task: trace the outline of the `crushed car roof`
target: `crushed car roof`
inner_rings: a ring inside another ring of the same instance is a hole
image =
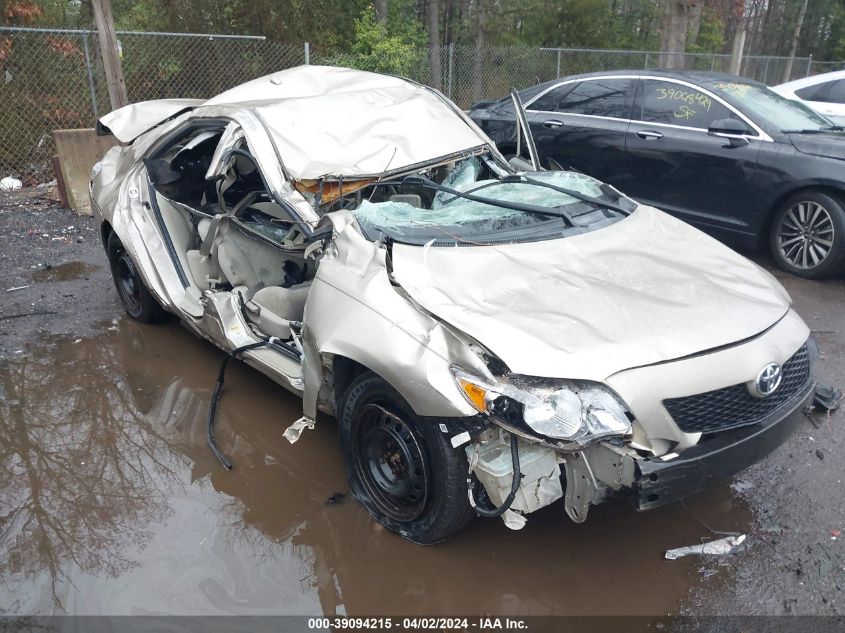
[[[193,104],[195,117],[211,112],[250,110],[257,115],[276,146],[286,172],[294,180],[315,180],[323,177],[368,178],[396,172],[443,157],[478,151],[492,144],[475,124],[437,91],[403,78],[337,67],[301,66],[256,79],[231,89],[205,102]],[[134,104],[103,117],[102,124],[124,141],[118,124],[125,120],[135,132],[141,127],[142,104]],[[167,105],[174,111],[187,105],[170,100]],[[165,112],[168,108],[149,108],[145,110]],[[143,121],[151,127],[162,121]]]

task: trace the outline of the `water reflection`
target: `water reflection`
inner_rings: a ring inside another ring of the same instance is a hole
[[[353,499],[327,504],[330,495],[348,492],[333,421],[326,418],[292,447],[280,433],[300,412],[300,401],[240,364],[230,367],[218,421],[217,437],[237,467],[224,472],[205,447],[204,415],[221,354],[174,325],[150,328],[123,321],[118,330],[92,341],[50,340],[0,367],[0,546],[0,607],[11,612],[42,613],[64,610],[73,613],[208,613],[445,614],[662,613],[671,612],[696,578],[696,561],[663,562],[665,548],[697,542],[705,531],[679,506],[638,515],[624,504],[595,508],[587,524],[573,525],[556,506],[535,514],[522,532],[510,532],[497,521],[476,521],[468,530],[445,544],[429,547],[412,545],[378,527]],[[744,529],[750,517],[724,487],[694,501],[690,506],[717,529]]]
[[[149,538],[148,524],[166,520],[168,513],[167,497],[185,463],[184,456],[171,452],[157,425],[139,412],[123,373],[124,362],[115,346],[97,344],[75,345],[59,339],[25,357],[0,365],[0,445],[2,449],[0,538],[3,544],[0,563],[5,575],[30,575],[47,572],[54,606],[62,607],[57,586],[69,579],[67,570],[69,563],[84,572],[116,576],[139,563],[125,554],[127,542],[141,547]]]

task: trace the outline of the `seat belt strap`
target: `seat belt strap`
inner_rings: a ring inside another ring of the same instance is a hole
[[[202,242],[199,250],[201,257],[205,258],[212,254],[214,247],[220,224],[221,218],[224,216],[216,215],[211,220],[211,224]]]

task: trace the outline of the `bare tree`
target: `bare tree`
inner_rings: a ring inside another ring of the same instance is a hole
[[[702,0],[664,0],[664,19],[662,33],[661,49],[663,53],[661,65],[667,68],[684,68],[684,57],[680,54],[685,51],[690,22],[696,12],[700,15],[701,9],[699,5]]]
[[[383,24],[386,22],[388,14],[388,0],[375,0],[374,6],[375,12],[375,17],[377,22]]]
[[[441,47],[440,44],[440,4],[439,0],[429,0],[428,7],[429,55],[429,61],[431,73],[431,85],[436,88],[442,89]]]
[[[808,5],[808,0],[803,0],[792,36],[788,58],[785,65],[782,81],[787,83],[791,78],[792,70],[802,28]]]
[[[484,73],[484,49],[486,42],[486,29],[487,9],[485,0],[475,0],[474,31],[475,47],[473,65],[473,90],[472,99],[474,102],[480,100],[482,96],[482,92]]]

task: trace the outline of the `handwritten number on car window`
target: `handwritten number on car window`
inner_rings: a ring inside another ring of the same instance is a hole
[[[705,111],[709,111],[713,101],[706,95],[697,91],[689,91],[680,89],[659,87],[655,89],[658,100],[664,100],[682,101],[689,105],[697,105]],[[678,115],[676,111],[675,117],[680,118],[688,118],[690,116]]]

